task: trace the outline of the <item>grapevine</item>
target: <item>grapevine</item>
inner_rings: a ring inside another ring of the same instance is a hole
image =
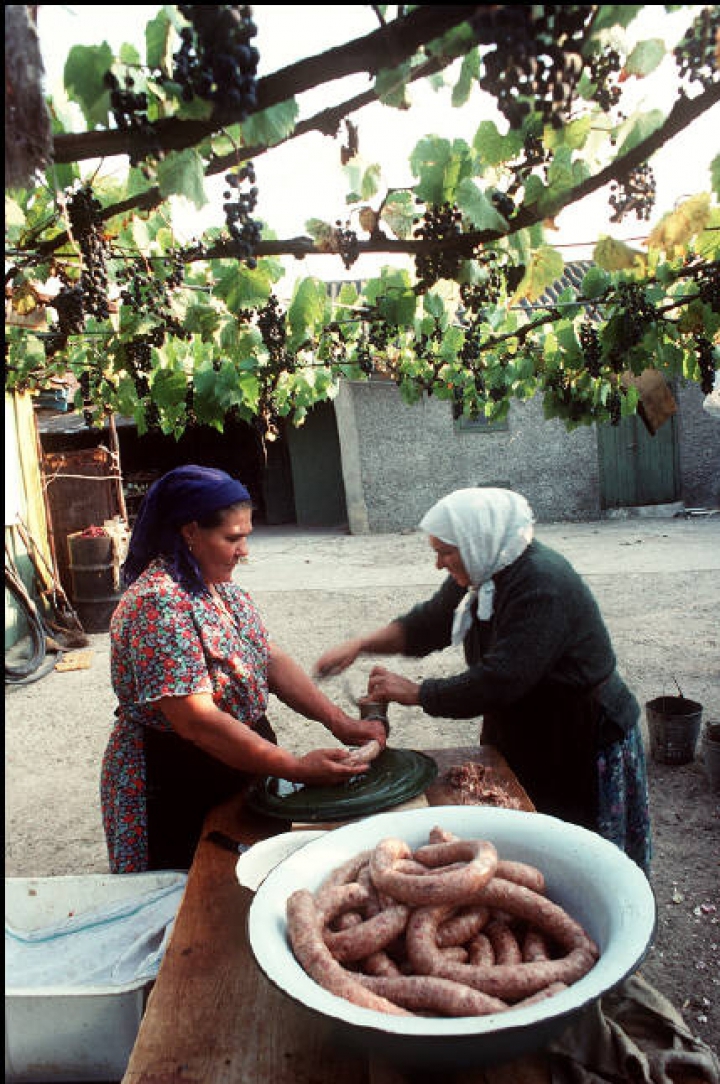
[[[496,98],[499,109],[513,127],[519,127],[531,111],[538,112],[545,122],[558,129],[569,114],[583,67],[582,48],[585,32],[596,9],[589,5],[545,5],[540,8],[528,5],[502,6],[495,10],[495,20],[497,47],[484,58],[485,71],[479,81],[481,87]]]
[[[345,268],[349,270],[357,260],[359,255],[359,243],[357,233],[350,228],[349,223],[344,224],[337,220],[334,236],[335,242]]]
[[[453,279],[457,276],[462,262],[462,257],[452,245],[462,236],[462,215],[457,206],[446,203],[439,207],[428,207],[414,232],[414,237],[427,241],[444,243],[442,247],[437,247],[431,253],[417,255],[415,261],[417,283],[415,289],[418,294],[426,293],[439,279]]]
[[[250,6],[206,5],[179,5],[178,9],[190,24],[181,30],[181,47],[174,57],[175,65],[173,79],[181,85],[183,100],[190,102],[196,97],[213,103],[216,116],[242,122],[257,109],[256,73],[260,52],[250,43],[257,33]]]
[[[597,329],[591,321],[585,318],[579,328],[579,339],[584,358],[585,366],[590,376],[599,377],[601,369],[601,347]]]
[[[233,240],[235,254],[246,263],[251,270],[257,267],[256,250],[261,238],[261,223],[252,217],[257,202],[258,190],[255,184],[256,177],[253,162],[248,162],[240,168],[225,175],[225,180],[229,190],[225,192],[223,208],[228,229]]]
[[[654,173],[651,166],[646,163],[630,171],[626,178],[621,182],[612,182],[609,202],[614,212],[611,218],[611,222],[620,222],[632,211],[638,220],[649,220],[655,203],[656,185]]]
[[[622,68],[622,62],[616,49],[611,48],[592,56],[590,60],[588,74],[594,86],[592,100],[596,102],[604,113],[610,113],[619,102],[622,93],[619,84],[619,78]]]
[[[673,51],[679,76],[685,85],[696,82],[706,89],[718,81],[718,42],[720,38],[720,8],[716,5],[703,9],[686,32],[682,40]]]
[[[111,70],[104,75],[104,84],[110,93],[110,102],[112,115],[119,131],[130,131],[132,138],[129,159],[131,166],[137,166],[149,158],[160,159],[163,155],[154,127],[148,117],[148,98],[145,92],[135,93],[133,76],[126,75],[124,90],[118,78]]]
[[[695,335],[695,343],[698,366],[700,370],[701,377],[700,386],[703,394],[708,395],[713,390],[715,375],[715,369],[714,348],[712,343],[705,335]]]

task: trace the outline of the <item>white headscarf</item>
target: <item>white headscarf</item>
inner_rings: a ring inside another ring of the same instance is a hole
[[[472,622],[471,608],[474,598],[478,599],[478,618],[486,621],[492,614],[495,587],[492,576],[515,561],[532,541],[534,517],[531,509],[524,497],[506,489],[473,487],[454,491],[437,502],[420,521],[420,528],[449,545],[457,547],[471,584],[466,594],[456,609],[452,633],[452,644],[460,644]]]

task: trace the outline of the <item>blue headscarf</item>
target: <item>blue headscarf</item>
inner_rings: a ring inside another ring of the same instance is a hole
[[[202,592],[205,587],[199,568],[180,531],[183,525],[198,520],[239,502],[251,502],[250,494],[244,485],[222,470],[190,464],[169,471],[150,486],[141,505],[130,539],[122,574],[124,587],[132,584],[156,557],[163,556],[168,560],[171,576],[193,593]]]

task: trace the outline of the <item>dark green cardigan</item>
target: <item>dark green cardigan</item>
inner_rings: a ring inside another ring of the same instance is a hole
[[[460,719],[484,716],[483,740],[492,742],[502,751],[539,809],[592,825],[594,817],[595,764],[599,747],[622,739],[639,718],[638,702],[616,672],[616,658],[599,607],[587,584],[564,556],[535,539],[516,561],[496,575],[493,613],[489,621],[474,620],[463,644],[467,668],[450,678],[427,678],[420,685],[420,704],[427,715]],[[450,576],[433,596],[397,619],[405,630],[407,655],[421,657],[450,646],[454,611],[465,592]]]

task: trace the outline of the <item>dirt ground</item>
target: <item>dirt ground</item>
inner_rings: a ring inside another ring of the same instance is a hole
[[[703,726],[720,720],[720,516],[689,518],[609,520],[595,523],[538,525],[537,535],[566,554],[591,585],[611,631],[620,669],[642,703],[681,691],[703,706]],[[88,668],[51,673],[32,684],[6,686],[6,876],[45,876],[108,871],[98,800],[98,768],[111,723],[114,701],[109,679],[108,635],[91,635]],[[439,582],[425,537],[418,533],[370,536],[318,533],[279,528],[258,528],[251,540],[251,557],[236,576],[258,603],[272,636],[309,671],[323,649],[354,633],[376,627],[428,595]],[[656,936],[642,973],[679,1008],[689,1028],[720,1054],[720,795],[713,789],[703,760],[702,731],[691,763],[668,766],[648,757],[655,852],[652,877],[658,912]],[[393,746],[417,749],[475,743],[479,722],[430,719],[417,708],[390,706]],[[294,715],[273,699],[269,714],[282,742],[300,751],[328,742],[327,731]],[[450,650],[421,661],[393,659],[391,665],[415,679],[455,672],[460,655]],[[333,678],[326,686],[330,695],[347,706],[361,692],[373,659],[360,660],[345,678]],[[647,718],[643,711],[644,736],[648,743]]]

